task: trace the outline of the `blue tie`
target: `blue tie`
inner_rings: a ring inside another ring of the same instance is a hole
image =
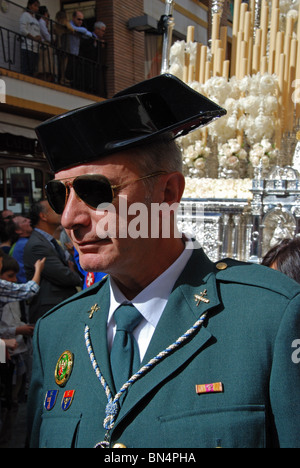
[[[117,327],[110,358],[111,362],[111,367],[115,385],[117,392],[126,383],[133,374],[139,370],[140,362],[140,357],[138,345],[132,333],[141,321],[143,317],[135,307],[131,304],[127,305],[122,305],[115,311],[114,316]]]

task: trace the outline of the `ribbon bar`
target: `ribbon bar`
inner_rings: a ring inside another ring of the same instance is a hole
[[[199,385],[196,385],[196,393],[200,395],[200,394],[211,393],[221,393],[224,391],[223,384],[220,382],[216,383]]]

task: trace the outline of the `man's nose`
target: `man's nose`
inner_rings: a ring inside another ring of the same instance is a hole
[[[70,190],[63,213],[61,219],[61,223],[64,228],[69,230],[73,229],[77,226],[83,225],[87,226],[90,222],[89,210],[87,206],[76,194],[73,188],[70,188]]]

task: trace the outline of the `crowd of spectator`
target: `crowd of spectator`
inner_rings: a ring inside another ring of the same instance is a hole
[[[92,285],[97,279],[96,274],[91,273],[93,281],[87,272],[81,272],[76,263],[74,250],[67,235],[62,229],[60,223],[60,216],[55,213],[46,200],[42,200],[32,205],[29,216],[15,215],[11,210],[5,210],[0,213],[0,447],[9,446],[12,435],[14,421],[20,402],[26,401],[31,376],[32,356],[31,340],[37,320],[50,309],[57,304],[76,293],[81,289]],[[99,274],[99,279],[104,275]]]
[[[46,6],[41,6],[39,0],[28,0],[27,8],[22,14],[20,18],[21,50],[21,72],[25,74],[77,88],[81,86],[86,91],[94,91],[99,94],[103,89],[102,67],[105,61],[105,44],[104,37],[106,30],[106,25],[99,21],[94,24],[93,31],[89,31],[84,25],[84,14],[79,10],[74,11],[70,20],[64,10],[58,11],[53,22],[50,18],[50,14]]]

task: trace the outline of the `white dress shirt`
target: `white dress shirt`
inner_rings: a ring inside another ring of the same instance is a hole
[[[139,325],[134,331],[133,334],[138,344],[139,348],[141,361],[143,360],[154,332],[168,301],[169,297],[176,282],[189,260],[192,254],[191,241],[188,240],[184,251],[174,263],[131,301],[129,301],[120,290],[114,280],[110,277],[110,306],[107,325],[107,333],[109,350],[111,350],[112,345],[116,330],[116,324],[113,315],[117,308],[122,304],[133,304],[143,317],[143,319]]]

